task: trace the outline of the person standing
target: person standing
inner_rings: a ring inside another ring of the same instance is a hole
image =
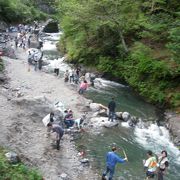
[[[42,61],[43,55],[43,51],[41,51],[41,56],[38,62],[38,66],[39,70],[42,70],[42,66],[43,60]]]
[[[145,170],[146,170],[146,180],[153,178],[154,178],[157,167],[157,161],[155,155],[154,157],[152,151],[148,150],[150,151],[147,151],[147,156],[148,158],[145,162],[145,160],[143,161]]]
[[[111,98],[113,99],[109,102],[108,107],[109,112],[108,121],[112,120],[111,121],[112,123],[115,117],[115,112],[116,104],[114,100],[114,98]]]
[[[15,47],[17,50],[18,44],[18,39],[16,35],[14,42],[15,40]]]
[[[70,70],[69,76],[70,82],[70,83],[73,82],[74,84],[74,80],[75,70],[74,69]]]
[[[58,151],[60,148],[60,141],[63,135],[64,135],[64,131],[62,127],[60,125],[56,124],[48,123],[47,125],[51,130],[51,131],[56,133],[56,147]]]
[[[68,82],[69,80],[69,71],[67,69],[66,72],[64,74],[64,82]]]
[[[123,163],[128,160],[126,159],[128,158],[122,158],[116,154],[117,147],[116,149],[116,147],[112,147],[112,151],[108,152],[106,156],[106,170],[103,174],[102,176],[102,180],[106,180],[106,178],[105,178],[108,173],[109,173],[109,176],[108,180],[112,180],[113,176],[115,172],[115,167],[117,163]]]
[[[166,172],[169,165],[168,159],[167,156],[167,151],[163,150],[161,153],[161,154],[158,158],[158,165],[157,163],[158,169],[157,173],[158,177],[158,180],[163,180],[164,178],[163,177]]]
[[[83,94],[87,89],[88,88],[88,84],[86,80],[85,79],[82,83],[81,81],[80,87],[78,92],[80,93],[78,94]]]

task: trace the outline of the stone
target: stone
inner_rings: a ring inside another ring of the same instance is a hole
[[[126,112],[123,112],[122,115],[123,122],[124,121],[126,122],[131,118],[130,113]]]
[[[91,103],[90,105],[90,109],[94,112],[96,112],[100,110],[100,105],[97,103]]]
[[[22,107],[23,108],[28,108],[31,113],[32,111],[32,115],[34,114],[39,116],[44,117],[44,115],[49,113],[50,112],[55,110],[55,109],[50,101],[44,96],[38,96],[34,97],[28,96],[22,96],[24,97],[19,97],[11,99],[12,103],[14,103]]]
[[[7,81],[7,77],[4,75],[6,74],[0,73],[0,82],[6,82]]]
[[[15,152],[9,152],[5,154],[5,155],[7,159],[10,163],[15,164],[19,162],[20,162],[20,158],[18,156]]]
[[[63,173],[59,176],[63,179],[67,179],[68,175],[65,173]]]
[[[86,108],[87,107],[90,107],[90,104],[93,103],[93,100],[87,99],[84,104]]]
[[[113,127],[118,126],[119,123],[116,121],[114,121],[112,122],[109,121],[104,123],[104,127],[108,128],[112,128]]]
[[[108,117],[107,111],[104,109],[103,109],[99,111],[98,114],[100,116],[104,117]]]
[[[116,112],[116,116],[118,119],[122,119],[122,112]]]
[[[114,120],[113,122],[107,120],[109,119],[106,117],[92,117],[90,120],[91,123],[93,124],[94,128],[100,127],[104,127],[109,128],[116,126],[120,123],[119,122]]]

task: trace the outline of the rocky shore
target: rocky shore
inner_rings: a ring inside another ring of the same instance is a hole
[[[57,180],[66,179],[80,180],[99,179],[99,176],[92,170],[91,166],[86,166],[81,162],[82,158],[77,154],[79,153],[76,149],[72,136],[68,134],[64,135],[60,151],[52,150],[51,144],[51,140],[45,137],[46,133],[46,129],[42,122],[42,118],[48,114],[52,110],[52,106],[56,101],[62,101],[66,108],[72,108],[76,118],[80,117],[85,110],[84,104],[87,100],[81,96],[71,88],[71,86],[64,84],[63,80],[56,77],[51,74],[47,74],[42,72],[35,72],[33,68],[29,71],[28,70],[26,50],[17,49],[16,53],[17,59],[11,59],[3,56],[3,58],[5,65],[5,73],[9,80],[4,84],[2,82],[0,89],[0,99],[1,103],[0,107],[1,115],[0,119],[1,123],[1,127],[0,142],[1,146],[4,146],[18,153],[23,161],[30,166],[37,167],[43,175],[45,179]]]
[[[178,114],[173,113],[175,112],[167,112],[166,115],[167,123],[167,127],[169,130],[172,136],[172,139],[175,145],[180,149],[180,115]]]
[[[27,52],[21,49],[17,49],[16,53],[17,59],[11,59],[3,56],[3,58],[6,68],[5,75],[0,75],[0,81],[2,82],[0,86],[0,99],[1,103],[0,107],[1,113],[0,121],[2,122],[2,133],[0,135],[0,144],[14,150],[18,153],[25,163],[31,166],[36,166],[42,173],[45,179],[58,180],[66,179],[81,180],[91,179],[93,180],[101,178],[92,168],[91,166],[85,166],[82,162],[82,158],[78,155],[79,153],[76,149],[71,133],[67,133],[64,137],[62,142],[60,151],[58,152],[51,148],[50,144],[50,140],[45,137],[46,133],[46,129],[42,123],[42,118],[55,108],[53,104],[58,101],[62,102],[67,109],[72,109],[75,115],[75,118],[79,118],[85,111],[87,114],[85,125],[89,132],[93,132],[91,130],[92,126],[94,130],[105,127],[108,128],[118,125],[118,121],[111,123],[107,120],[107,114],[105,109],[102,105],[94,103],[90,100],[86,99],[78,94],[76,88],[70,84],[65,84],[61,78],[57,78],[56,76],[39,71],[35,72],[32,66],[29,72],[27,61]],[[171,113],[166,113],[167,122],[167,126],[174,138],[174,142],[178,147],[180,144],[180,118],[178,115]],[[131,117],[126,113],[117,113],[120,120],[127,121],[131,120],[135,126],[137,118]]]

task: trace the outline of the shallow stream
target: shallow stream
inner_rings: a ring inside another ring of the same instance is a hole
[[[77,143],[79,150],[85,150],[86,156],[91,159],[91,163],[96,171],[101,174],[105,168],[105,157],[106,153],[110,150],[110,145],[115,142],[119,147],[123,147],[127,154],[129,161],[124,164],[117,165],[116,170],[115,179],[136,180],[141,180],[145,178],[142,162],[143,159],[146,159],[146,151],[151,150],[156,153],[160,153],[162,150],[166,149],[168,152],[168,157],[170,162],[170,166],[167,174],[165,180],[180,180],[180,153],[178,149],[174,146],[170,139],[169,133],[165,127],[159,127],[155,124],[151,124],[148,128],[133,128],[129,127],[127,123],[123,122],[117,127],[110,129],[105,129],[94,134],[85,133],[78,139]],[[117,105],[117,111],[128,111],[131,115],[139,117],[143,120],[147,120],[154,121],[161,118],[163,114],[157,114],[156,108],[149,104],[144,101],[139,97],[128,87],[114,82],[101,79],[96,79],[95,84],[95,88],[90,88],[87,92],[85,96],[90,99],[107,106],[107,105],[113,95],[115,98]],[[58,61],[61,71],[64,71],[70,67],[63,62],[63,57],[62,59],[56,50],[55,43],[59,39],[59,34],[51,34],[46,40],[44,47],[44,52],[45,56],[47,56],[49,60],[53,60],[59,58]],[[53,69],[51,65],[46,67],[52,70]],[[123,156],[122,151],[117,153]]]

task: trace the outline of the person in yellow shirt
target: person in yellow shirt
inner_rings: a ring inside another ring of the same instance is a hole
[[[146,180],[153,178],[154,178],[157,167],[157,160],[155,156],[154,158],[152,151],[148,150],[150,151],[147,151],[148,160],[147,158],[146,162],[144,159],[144,167],[146,171]]]

